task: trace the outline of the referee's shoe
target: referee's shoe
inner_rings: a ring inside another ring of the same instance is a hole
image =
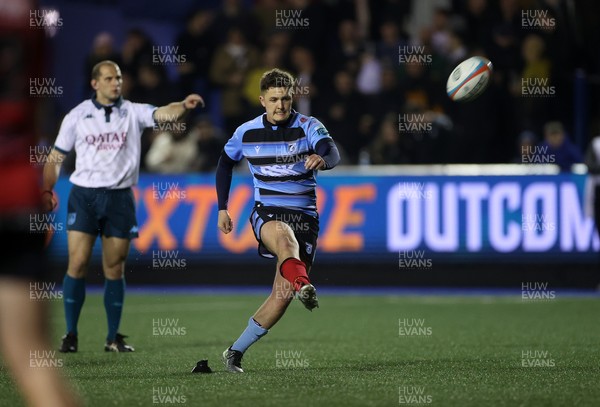
[[[134,352],[134,348],[131,346],[126,344],[124,340],[127,336],[117,333],[114,341],[107,341],[105,345],[105,351],[110,352]]]
[[[77,335],[76,335],[72,333],[66,333],[62,338],[61,347],[60,345],[59,351],[62,353],[76,353],[78,349],[78,340]]]

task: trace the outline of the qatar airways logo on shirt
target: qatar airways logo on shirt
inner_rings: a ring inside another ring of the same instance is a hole
[[[95,146],[98,151],[103,150],[119,150],[122,148],[126,147],[127,132],[108,132],[106,133],[94,134],[90,134],[85,136],[85,141],[88,145]]]

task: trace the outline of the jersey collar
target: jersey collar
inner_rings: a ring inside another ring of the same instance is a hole
[[[97,109],[101,109],[105,107],[112,106],[116,106],[114,107],[120,108],[123,101],[123,100],[122,96],[119,97],[115,103],[106,106],[99,103],[96,98],[96,94],[94,93],[93,92],[91,99],[92,102]]]
[[[262,115],[262,119],[264,127],[271,128],[275,126],[278,128],[283,127],[288,127],[293,123],[294,123],[297,112],[293,109],[291,109],[291,111],[290,115],[286,121],[280,124],[276,125],[272,124],[273,123],[268,122],[266,113]]]

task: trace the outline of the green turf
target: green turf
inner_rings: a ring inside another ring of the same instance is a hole
[[[437,406],[596,406],[600,404],[600,300],[587,298],[560,298],[545,302],[524,303],[517,297],[447,297],[437,296],[407,297],[321,296],[321,308],[310,313],[295,301],[278,325],[246,354],[242,364],[247,373],[240,375],[224,373],[219,355],[241,332],[248,318],[263,300],[261,296],[215,296],[131,295],[127,297],[122,329],[137,350],[132,354],[104,353],[105,318],[100,295],[88,295],[80,323],[79,354],[56,355],[64,360],[64,371],[91,406],[149,406],[161,401],[192,406],[403,406],[399,401],[416,401]],[[11,386],[4,369],[0,373],[0,405],[20,405],[19,396]],[[400,336],[399,319],[423,319],[422,335]],[[179,336],[153,335],[153,320],[165,323],[167,319],[176,319]],[[191,369],[199,359],[208,359],[215,373],[207,375],[191,374]],[[53,323],[57,340],[64,325],[60,302],[54,302]],[[533,362],[554,365],[542,367],[523,367],[522,352],[532,352]]]

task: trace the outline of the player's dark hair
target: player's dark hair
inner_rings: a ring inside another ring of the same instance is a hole
[[[116,66],[114,67],[118,68],[118,64],[110,60],[105,60],[100,62],[95,65],[94,66],[92,70],[91,77],[94,80],[98,80],[101,74],[100,70],[102,66],[111,65]]]
[[[262,93],[273,87],[280,87],[289,88],[294,85],[294,79],[292,75],[288,72],[275,68],[271,70],[264,73],[261,78],[260,83],[260,89],[261,93]]]

